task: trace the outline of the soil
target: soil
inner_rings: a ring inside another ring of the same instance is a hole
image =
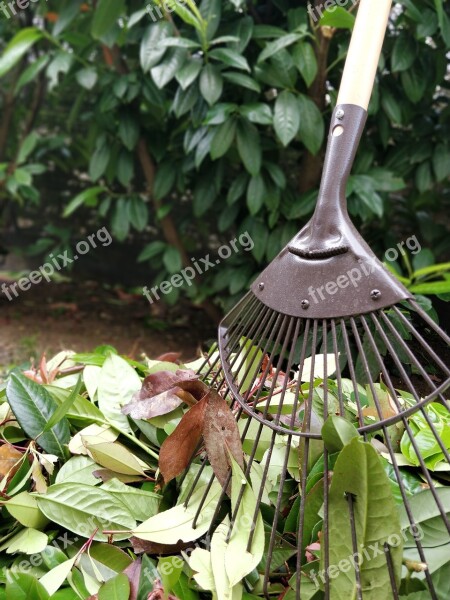
[[[89,281],[81,283],[43,283],[32,287],[29,291],[20,293],[19,297],[10,301],[0,292],[0,371],[4,372],[11,366],[37,360],[45,351],[47,358],[66,348],[81,352],[91,351],[98,345],[109,344],[122,353],[139,360],[143,352],[153,359],[166,352],[181,352],[181,359],[185,361],[198,357],[201,348],[205,348],[215,338],[215,328],[202,311],[181,303],[172,309],[156,304],[151,306],[143,296],[126,293],[119,289]]]

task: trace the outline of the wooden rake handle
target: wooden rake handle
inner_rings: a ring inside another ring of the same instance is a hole
[[[361,0],[346,61],[337,104],[353,104],[367,110],[372,92],[377,68],[386,31],[388,20],[392,5],[392,0]]]

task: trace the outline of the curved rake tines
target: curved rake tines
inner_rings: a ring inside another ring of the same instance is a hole
[[[436,556],[450,539],[450,492],[439,485],[449,479],[441,469],[450,464],[448,402],[444,394],[450,383],[450,370],[433,348],[450,345],[450,340],[415,303],[346,319],[304,320],[282,315],[265,307],[250,293],[228,318],[220,333],[222,343],[226,342],[222,366],[217,354],[202,373],[229,401],[239,423],[246,459],[246,479],[251,481],[255,496],[255,508],[252,517],[253,526],[261,509],[266,522],[266,542],[264,559],[259,568],[263,578],[262,589],[266,596],[288,588],[287,599],[313,598],[337,598],[343,577],[350,581],[356,599],[397,598],[408,593],[405,582],[406,566],[399,570],[399,559],[407,563],[413,581],[411,591],[425,586],[431,600],[442,600],[450,596],[442,591],[446,577]],[[382,452],[381,464],[396,492],[397,512],[401,518],[401,536],[393,534],[381,547],[372,548],[361,524],[363,503],[377,490],[369,487],[367,499],[361,490],[344,489],[346,509],[336,511],[336,490],[332,488],[336,454],[330,454],[321,441],[321,425],[331,413],[353,420],[364,440]],[[230,530],[239,527],[236,517],[246,486],[242,484],[231,512]],[[213,534],[222,510],[229,502],[223,490],[208,533]],[[185,501],[187,506],[208,462],[205,457]],[[425,512],[437,528],[437,541],[423,525]],[[194,521],[194,526],[215,479],[212,475]],[[341,539],[348,540],[348,557],[336,551]],[[346,517],[338,532],[333,524],[337,514]],[[251,529],[248,535],[247,551],[252,549],[255,532]],[[313,561],[318,543],[322,560]],[[336,556],[347,562],[336,564]],[[384,590],[377,588],[382,581]]]

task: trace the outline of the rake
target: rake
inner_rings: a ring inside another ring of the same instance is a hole
[[[450,414],[445,392],[450,385],[450,370],[440,356],[449,347],[450,339],[378,260],[352,224],[346,208],[345,188],[363,130],[392,0],[361,0],[347,58],[337,105],[333,113],[319,197],[313,218],[253,283],[250,293],[221,321],[218,334],[218,351],[208,357],[201,377],[227,399],[237,418],[246,455],[245,478],[252,482],[256,503],[246,549],[251,552],[259,512],[271,526],[266,531],[266,543],[261,578],[245,579],[249,591],[286,600],[332,599],[385,600],[401,598],[443,600],[450,598],[449,546],[450,538],[450,497],[444,484],[449,482]],[[225,484],[208,533],[212,534],[227,507],[230,515],[227,541],[233,532],[246,485],[235,491],[231,511]],[[208,470],[206,456],[186,490],[185,507]],[[192,523],[196,526],[215,478],[211,476]],[[393,497],[386,497],[386,481],[393,491]],[[278,492],[268,491],[275,479]],[[320,524],[311,531],[311,518]]]

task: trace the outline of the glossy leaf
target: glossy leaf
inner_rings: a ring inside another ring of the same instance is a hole
[[[10,376],[7,388],[8,401],[21,427],[31,438],[36,440],[41,447],[49,453],[61,457],[65,456],[64,445],[69,442],[70,434],[67,418],[63,418],[49,431],[42,434],[47,422],[59,407],[47,390],[29,379],[24,374],[14,373]]]

